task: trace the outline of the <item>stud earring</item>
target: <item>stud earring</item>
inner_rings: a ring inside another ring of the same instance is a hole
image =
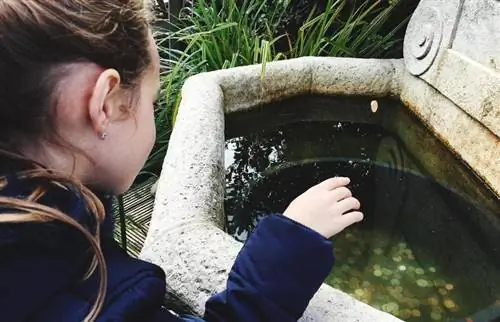
[[[107,134],[108,133],[104,132],[103,133],[102,132],[100,136],[101,140],[105,140],[107,136]]]

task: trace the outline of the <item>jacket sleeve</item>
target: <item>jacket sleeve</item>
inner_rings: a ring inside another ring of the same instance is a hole
[[[0,308],[1,316],[0,320],[12,322],[31,320],[38,318],[38,313],[46,309],[54,298],[63,290],[71,286],[77,281],[81,280],[89,266],[93,254],[89,243],[81,233],[71,226],[56,220],[47,222],[31,223],[5,223],[0,225]],[[68,214],[85,228],[92,229],[95,225],[95,220],[89,216],[82,198],[77,194],[69,192],[63,189],[56,189],[49,185],[47,193],[41,198],[39,202],[50,207],[55,207]],[[3,195],[21,197],[27,195],[38,184],[18,182],[14,177],[9,179],[10,184],[1,191]],[[11,211],[7,208],[0,208],[0,216]]]
[[[318,233],[304,226],[281,215],[270,215],[261,220],[255,231],[251,235],[240,252],[229,274],[226,290],[210,298],[206,304],[204,319],[209,322],[232,321],[246,322],[265,321],[278,321],[282,322],[297,321],[303,314],[309,302],[331,270],[334,263],[334,259],[331,241],[325,238]]]
[[[15,225],[1,224],[0,234],[4,239],[0,241],[0,304],[1,320],[13,322],[31,320],[33,314],[45,306],[49,300],[73,281],[83,277],[84,271],[88,257],[86,253],[88,245],[83,238],[72,238],[72,232],[66,227],[55,224],[21,224]],[[58,246],[51,243],[55,241],[54,235],[58,236]],[[17,240],[22,236],[24,240]],[[6,239],[9,235],[14,237]],[[72,241],[70,247],[68,241]]]

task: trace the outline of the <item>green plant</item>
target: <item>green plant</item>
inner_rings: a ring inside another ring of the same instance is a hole
[[[191,7],[183,10],[179,19],[168,24],[168,29],[163,28],[156,32],[163,66],[161,98],[156,112],[157,138],[156,146],[145,167],[147,171],[157,172],[165,155],[171,128],[175,122],[178,107],[181,100],[181,86],[188,77],[198,73],[252,64],[262,64],[262,74],[264,74],[267,62],[283,59],[307,56],[381,57],[402,42],[394,38],[394,34],[407,22],[403,20],[397,27],[382,35],[381,30],[398,1],[392,1],[391,4],[381,5],[380,1],[364,1],[361,5],[354,8],[348,8],[346,0],[328,0],[321,10],[313,4],[304,23],[295,31],[289,30],[288,25],[294,18],[293,7],[290,0],[267,1],[263,0],[196,0]],[[169,47],[172,42],[178,45],[182,50]]]

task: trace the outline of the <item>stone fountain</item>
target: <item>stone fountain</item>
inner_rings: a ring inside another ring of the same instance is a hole
[[[397,97],[410,109],[498,196],[500,189],[500,0],[422,0],[411,18],[404,40],[404,60],[388,60],[306,57],[267,64],[265,75],[261,78],[261,66],[242,67],[197,75],[188,79],[182,90],[182,101],[159,181],[150,229],[140,258],[159,264],[167,273],[168,294],[183,303],[194,313],[203,314],[205,300],[214,293],[224,289],[228,271],[242,245],[223,231],[225,115],[302,94],[313,94],[369,96],[374,98]],[[395,317],[375,309],[328,285],[323,285],[311,302],[302,321],[398,321]]]

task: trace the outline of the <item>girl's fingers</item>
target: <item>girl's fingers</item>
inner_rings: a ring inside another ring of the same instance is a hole
[[[350,226],[355,223],[360,222],[363,218],[363,213],[358,211],[355,211],[344,214],[344,215],[337,218],[336,221],[339,227],[338,228],[340,229],[339,232]]]
[[[360,208],[360,203],[356,198],[352,197],[348,197],[348,198],[338,201],[335,206],[335,210],[342,214],[352,210],[356,210]]]
[[[335,202],[352,197],[352,193],[348,188],[344,187],[340,187],[333,190],[331,192],[332,197]]]
[[[340,187],[345,186],[350,183],[350,179],[346,177],[333,177],[335,178],[330,178],[318,184],[318,186],[327,190],[333,190]]]

